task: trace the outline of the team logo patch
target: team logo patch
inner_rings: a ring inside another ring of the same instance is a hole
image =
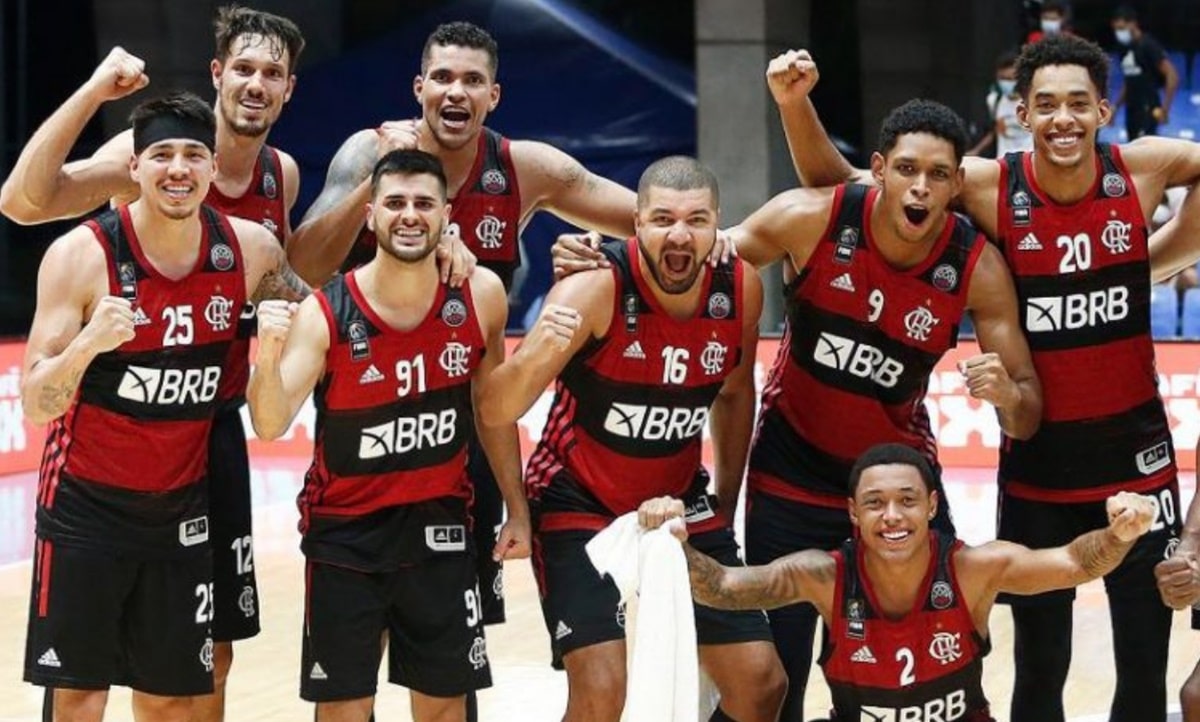
[[[927,308],[922,306],[914,309],[905,315],[904,320],[908,338],[922,342],[929,341],[929,336],[934,327],[940,323],[940,319],[936,318]]]
[[[199,655],[200,662],[204,667],[206,672],[212,672],[214,666],[213,661],[213,641],[211,637],[207,637],[201,648]]]
[[[861,600],[853,598],[846,601],[845,606],[845,615],[847,622],[847,637],[854,639],[861,640],[865,640],[865,627],[863,606]]]
[[[718,374],[724,369],[728,347],[716,341],[708,341],[706,346],[700,355],[700,362],[706,376],[713,376]]]
[[[498,249],[502,247],[503,236],[507,223],[492,215],[484,215],[475,227],[475,235],[482,249]]]
[[[710,295],[708,303],[708,313],[711,318],[719,320],[727,318],[731,311],[731,300],[727,294],[720,292]]]
[[[224,243],[216,243],[211,247],[210,254],[210,259],[214,268],[219,271],[227,271],[233,268],[235,260],[234,253],[230,246]]]
[[[931,656],[943,665],[947,665],[956,661],[963,656],[960,644],[960,633],[939,632],[933,635],[928,651]]]
[[[1180,542],[1179,537],[1171,537],[1168,541],[1165,547],[1163,556],[1164,560],[1170,559],[1174,554],[1177,549]]]
[[[623,307],[625,318],[625,324],[627,333],[635,333],[637,329],[637,322],[639,307],[638,297],[634,294],[626,294],[623,299]]]
[[[247,618],[251,618],[255,615],[256,607],[256,598],[253,586],[246,585],[239,595],[238,602],[238,607]]]
[[[461,327],[465,322],[467,317],[467,308],[464,302],[457,298],[451,298],[446,300],[441,310],[441,317],[444,323],[453,328]]]
[[[503,569],[501,568],[497,570],[492,583],[492,593],[495,598],[502,600],[504,596]]]
[[[1120,174],[1114,173],[1108,173],[1103,176],[1102,185],[1104,194],[1109,197],[1120,197],[1126,195],[1127,189],[1126,183],[1124,179]]]
[[[274,174],[270,172],[266,172],[263,176],[262,181],[262,186],[263,194],[269,199],[276,199],[278,192],[278,186]]]
[[[439,364],[449,377],[454,378],[467,375],[470,369],[469,363],[472,347],[456,342],[448,342],[439,356]]]
[[[507,179],[504,173],[498,169],[488,169],[481,175],[481,186],[484,191],[491,194],[499,194],[504,193],[507,189]]]
[[[716,512],[710,496],[705,494],[695,499],[692,503],[686,506],[684,517],[685,523],[694,524],[716,517]]]
[[[858,232],[856,228],[852,227],[843,227],[839,233],[834,254],[834,260],[839,263],[844,264],[850,264],[852,260],[853,254],[858,242]]]
[[[615,615],[615,620],[617,624],[621,629],[625,629],[627,618],[627,610],[626,603],[622,602],[617,607]]]
[[[205,319],[213,331],[218,332],[224,331],[230,328],[232,312],[233,300],[222,296],[211,296],[209,301],[204,310]]]
[[[1101,233],[1101,242],[1113,255],[1120,255],[1126,253],[1132,248],[1129,240],[1133,224],[1115,220],[1109,220]]]
[[[935,288],[945,292],[949,292],[954,290],[958,283],[958,274],[955,268],[948,264],[941,264],[933,271],[932,278],[932,282]]]
[[[942,610],[951,606],[954,601],[954,597],[952,587],[946,581],[937,581],[932,586],[930,594],[930,600],[931,604],[935,609]]]
[[[1022,190],[1018,190],[1010,197],[1010,205],[1015,208],[1026,208],[1030,207],[1031,203],[1029,195]]]
[[[1150,475],[1168,466],[1171,461],[1168,442],[1164,441],[1137,453],[1136,463],[1138,470],[1145,475]]]
[[[122,296],[128,297],[132,297],[136,296],[136,270],[133,262],[122,262],[118,264],[118,279]]]
[[[356,320],[349,323],[347,330],[347,335],[350,341],[350,348],[351,360],[356,361],[363,360],[370,357],[370,353],[367,326],[364,322]]]
[[[484,637],[480,636],[475,638],[470,649],[468,657],[469,661],[474,669],[481,669],[487,665],[487,656],[486,645]]]

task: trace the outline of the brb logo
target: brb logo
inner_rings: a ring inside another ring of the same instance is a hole
[[[951,722],[962,719],[966,712],[965,691],[960,689],[941,697],[930,700],[921,705],[915,705],[897,708],[889,708],[864,705],[860,708],[859,722]]]
[[[1032,297],[1027,299],[1025,311],[1026,330],[1031,333],[1061,331],[1095,327],[1124,320],[1129,314],[1129,292],[1126,286],[1115,286],[1091,292],[1047,297]]]
[[[436,412],[423,412],[414,416],[400,417],[388,423],[362,429],[360,437],[359,459],[375,459],[449,444],[455,438],[457,415],[456,409],[451,408]]]
[[[129,365],[117,388],[117,396],[141,404],[164,405],[178,405],[207,403],[215,398],[221,373],[220,366],[183,369],[174,368],[160,369]]]
[[[885,355],[882,351],[866,343],[859,343],[847,338],[823,331],[818,338],[813,353],[813,359],[820,364],[865,379],[870,379],[880,386],[890,388],[895,386],[904,370],[904,364]]]
[[[608,432],[620,437],[653,441],[671,441],[688,439],[698,435],[703,428],[708,416],[708,407],[697,407],[693,408],[650,406],[618,403],[614,402],[605,416],[604,429]]]

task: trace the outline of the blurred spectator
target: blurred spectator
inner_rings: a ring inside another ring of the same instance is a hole
[[[1062,33],[1071,33],[1069,21],[1069,4],[1062,0],[1043,0],[1039,14],[1039,27],[1031,31],[1025,39],[1026,43],[1036,42],[1044,37]]]
[[[1007,50],[998,57],[996,65],[996,80],[989,89],[986,99],[990,129],[966,154],[971,155],[980,154],[994,142],[995,157],[1002,157],[1009,152],[1033,150],[1032,136],[1028,129],[1021,125],[1017,118],[1016,109],[1021,97],[1015,92],[1016,76],[1016,52]]]
[[[1158,124],[1168,122],[1170,110],[1178,84],[1178,73],[1161,46],[1153,37],[1140,29],[1136,13],[1130,6],[1120,6],[1114,14],[1111,23],[1114,35],[1121,48],[1121,65],[1124,81],[1114,106],[1114,111],[1124,103],[1126,126],[1129,141],[1142,136],[1157,134]],[[1165,88],[1160,100],[1159,87]]]

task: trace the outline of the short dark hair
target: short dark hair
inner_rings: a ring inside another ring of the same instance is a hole
[[[234,40],[244,35],[255,35],[263,37],[270,45],[271,51],[277,58],[287,51],[289,71],[293,70],[305,45],[305,40],[297,25],[288,18],[231,4],[220,8],[214,21],[216,57],[222,62],[229,56]]]
[[[1017,58],[1017,51],[1013,49],[1008,49],[999,54],[997,57],[994,69],[999,70],[1015,66]]]
[[[421,58],[421,71],[423,75],[427,70],[434,46],[455,46],[483,50],[488,56],[488,64],[493,81],[498,73],[498,46],[493,37],[484,29],[472,23],[463,21],[456,21],[439,25],[428,37],[423,48]]]
[[[140,154],[143,149],[157,141],[162,134],[162,128],[174,128],[203,143],[212,151],[215,143],[216,121],[211,105],[192,93],[184,91],[175,91],[159,97],[142,102],[135,107],[128,118],[133,130],[135,153]]]
[[[1112,16],[1112,20],[1121,20],[1129,22],[1137,22],[1138,18],[1137,14],[1133,7],[1126,4],[1122,4],[1117,7]]]
[[[1043,67],[1058,65],[1075,65],[1086,69],[1099,97],[1106,98],[1109,69],[1109,61],[1103,50],[1095,43],[1073,35],[1065,34],[1057,34],[1024,46],[1017,60],[1016,91],[1023,98],[1027,99],[1032,85],[1032,79],[1037,70]]]
[[[1049,12],[1055,12],[1065,18],[1069,13],[1069,4],[1064,0],[1043,0],[1039,13],[1042,14]]]
[[[866,469],[876,466],[897,464],[912,466],[917,470],[928,493],[935,491],[937,486],[932,466],[926,456],[909,446],[896,443],[888,443],[875,445],[859,456],[851,470],[849,480],[849,493],[851,497],[855,495],[862,475]]]
[[[423,151],[411,150],[393,150],[382,157],[374,167],[371,178],[371,193],[373,198],[377,191],[380,179],[386,175],[433,175],[438,181],[439,187],[443,201],[447,196],[447,181],[442,163],[438,157]]]
[[[717,179],[713,171],[696,159],[688,156],[677,155],[664,158],[656,161],[646,168],[639,180],[637,191],[637,205],[641,209],[647,201],[650,187],[657,187],[678,190],[709,189],[712,194],[714,206],[719,205],[719,191]]]
[[[967,146],[968,136],[965,124],[961,117],[948,107],[938,102],[924,99],[913,99],[892,110],[885,119],[881,127],[878,146],[880,154],[886,156],[894,149],[900,136],[913,133],[926,133],[945,140],[952,144],[956,162],[961,161]]]

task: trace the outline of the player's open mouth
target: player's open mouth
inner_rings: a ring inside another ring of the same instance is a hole
[[[663,263],[670,272],[674,274],[685,274],[689,269],[692,262],[692,255],[689,253],[667,252],[663,254]]]
[[[454,128],[459,128],[464,127],[470,119],[470,113],[463,108],[445,108],[440,115],[447,126]]]
[[[923,207],[909,205],[904,207],[904,214],[909,223],[915,226],[921,225],[929,216],[929,210]]]

